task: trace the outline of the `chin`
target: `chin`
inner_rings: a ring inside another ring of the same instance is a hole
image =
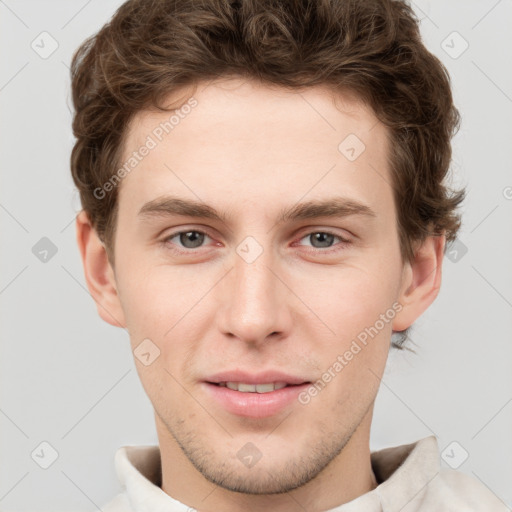
[[[282,494],[302,486],[310,480],[306,475],[298,475],[292,474],[288,471],[280,471],[276,472],[274,464],[271,468],[261,467],[257,469],[254,467],[240,472],[239,468],[235,467],[229,475],[223,475],[217,471],[213,474],[209,475],[203,472],[203,476],[212,483],[226,490],[252,495],[259,495]],[[237,476],[233,476],[235,472],[239,472]]]

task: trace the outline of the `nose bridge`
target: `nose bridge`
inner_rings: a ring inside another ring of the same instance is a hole
[[[284,295],[277,278],[274,274],[275,260],[273,252],[269,246],[265,247],[253,238],[249,237],[239,244],[233,257],[233,270],[230,274],[225,297],[221,329],[225,332],[247,341],[255,342],[264,340],[269,335],[274,332],[281,333],[287,329]]]

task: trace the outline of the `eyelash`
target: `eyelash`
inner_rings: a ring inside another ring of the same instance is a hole
[[[334,246],[323,249],[321,248],[313,248],[307,251],[316,253],[329,254],[345,249],[347,245],[351,244],[352,242],[331,231],[319,230],[315,230],[307,233],[298,240],[300,241],[313,234],[317,234],[319,233],[333,236],[339,239],[341,247],[337,248]],[[161,242],[165,247],[179,254],[194,254],[196,250],[203,248],[199,247],[195,249],[180,249],[176,248],[175,244],[171,243],[170,240],[181,234],[192,232],[202,234],[213,239],[207,232],[196,229],[188,229],[174,232],[164,238]]]

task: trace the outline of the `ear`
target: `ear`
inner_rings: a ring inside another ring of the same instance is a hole
[[[82,260],[86,282],[90,293],[96,304],[98,313],[105,322],[117,327],[126,327],[125,318],[117,292],[114,271],[109,261],[105,246],[98,236],[90,221],[86,212],[82,210],[76,217],[76,237]]]
[[[404,265],[398,301],[404,308],[395,316],[392,326],[393,331],[402,331],[411,326],[414,322],[431,304],[437,296],[441,285],[442,267],[446,237],[444,232],[440,235],[431,235],[415,248],[413,261]]]

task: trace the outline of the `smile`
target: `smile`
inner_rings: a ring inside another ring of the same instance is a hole
[[[221,382],[217,384],[222,387],[226,387],[232,390],[243,392],[262,393],[266,393],[281,389],[287,386],[288,384],[284,382],[280,382],[259,384],[252,384],[227,381],[229,382]]]

